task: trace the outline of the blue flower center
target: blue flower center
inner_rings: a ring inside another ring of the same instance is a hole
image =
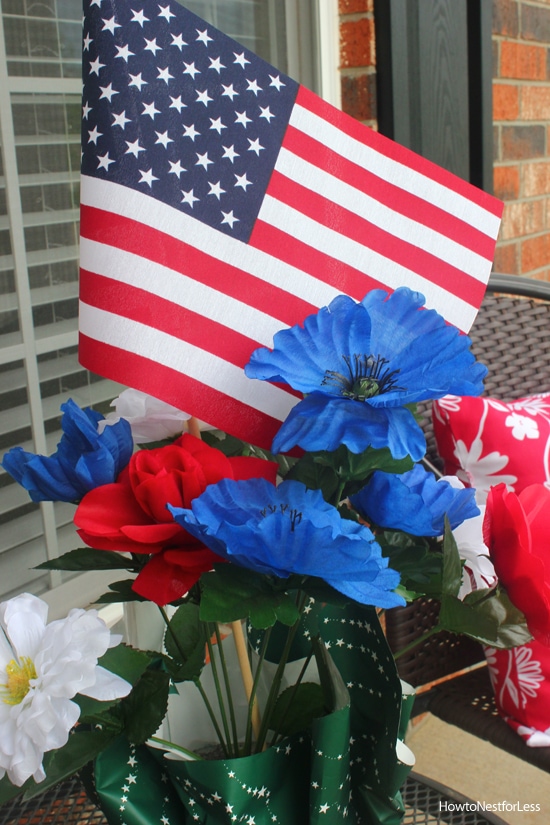
[[[332,385],[338,389],[341,396],[355,400],[364,401],[372,397],[395,390],[403,390],[404,388],[397,385],[396,377],[400,371],[399,369],[391,370],[388,366],[389,360],[381,356],[365,355],[354,354],[353,357],[346,355],[341,356],[347,368],[347,375],[333,370],[326,370],[321,386]]]
[[[290,508],[288,503],[277,505],[269,504],[260,511],[263,518],[264,517],[278,512],[290,518],[291,526],[291,531],[293,532],[302,519],[302,513],[296,509]]]

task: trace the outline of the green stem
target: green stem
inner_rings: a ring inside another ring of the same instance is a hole
[[[334,505],[337,509],[343,496],[343,492],[345,488],[346,482],[345,480],[341,480],[340,482],[334,498]]]
[[[225,756],[228,756],[227,748],[220,729],[217,720],[210,702],[198,677],[194,682],[198,688],[219,740],[221,746],[224,751]],[[172,638],[177,649],[181,656],[181,661],[184,662],[186,658],[184,653],[179,643],[179,641],[172,628],[167,614],[163,606],[158,606],[167,628],[167,632],[170,632]]]
[[[235,711],[226,659],[218,623],[215,623],[215,630],[217,645],[219,652],[227,697],[229,706],[230,720],[232,729],[235,755],[238,755],[238,749],[239,745]]]
[[[205,758],[199,755],[194,752],[188,750],[183,747],[163,739],[155,736],[151,736],[148,741],[154,742],[158,744],[162,747],[167,749],[174,750],[181,753],[187,757],[191,760],[196,761],[201,761]]]
[[[214,652],[214,646],[211,640],[211,631],[210,624],[208,624],[208,634],[207,645],[209,653],[212,673],[217,698],[225,736],[225,742],[229,750],[230,748],[231,736],[222,691],[216,662]]]
[[[278,733],[276,731],[270,743],[271,747],[284,735],[279,731],[293,702],[298,688],[302,681],[305,673],[314,654],[312,648],[306,658],[295,683],[286,698],[286,701],[284,709],[281,715],[281,719]]]
[[[166,625],[167,630],[170,634],[174,643],[180,654],[182,663],[186,660],[185,654],[180,645],[179,641],[172,628],[170,622],[170,620],[164,607],[158,605],[160,611]]]
[[[307,594],[303,594],[299,606],[300,617],[294,625],[289,628],[285,645],[269,692],[264,711],[262,722],[256,744],[256,751],[260,752],[263,748],[269,727],[270,720],[279,694],[281,684],[291,647],[301,622],[301,615],[307,599]]]
[[[254,676],[254,679],[251,692],[248,703],[248,708],[244,748],[244,754],[247,755],[250,753],[253,729],[252,723],[252,719],[254,703],[259,683],[262,668],[265,658],[272,630],[271,626],[265,631],[259,654],[259,658]]]
[[[422,635],[412,640],[411,642],[394,654],[394,659],[397,659],[402,656],[408,653],[412,650],[418,645],[425,641],[429,638],[442,630],[444,628],[441,625],[437,624],[434,627],[427,631]]]
[[[205,691],[199,679],[194,682],[197,687],[205,704],[207,710],[210,717],[220,744],[224,752],[224,756],[228,757],[229,755],[226,743],[224,739],[211,704]]]

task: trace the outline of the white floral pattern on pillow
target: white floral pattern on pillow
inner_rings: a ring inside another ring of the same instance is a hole
[[[509,402],[492,398],[447,396],[433,403],[434,432],[439,453],[444,462],[446,474],[456,475],[466,484],[477,488],[477,501],[484,504],[491,486],[503,483],[517,493],[530,484],[541,483],[550,488],[550,392]]]
[[[539,429],[536,421],[531,418],[520,415],[515,411],[506,417],[505,422],[505,426],[511,428],[511,433],[514,438],[521,441],[525,438],[532,439],[538,439],[540,436]]]
[[[446,473],[455,475],[464,482],[476,488],[476,499],[481,508],[484,504],[490,487],[503,482],[517,494],[531,484],[539,483],[550,489],[550,392],[506,403],[498,399],[448,396],[433,403],[434,432],[439,452],[444,461]],[[485,649],[497,707],[507,724],[532,747],[550,747],[550,648],[534,640],[510,650]],[[473,580],[473,586],[480,587],[479,581]]]
[[[485,647],[485,653],[496,702],[498,709],[505,720],[531,747],[550,746],[550,649],[534,639],[531,643],[507,650]]]

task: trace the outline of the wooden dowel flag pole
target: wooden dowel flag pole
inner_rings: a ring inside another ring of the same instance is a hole
[[[233,634],[234,642],[237,653],[240,668],[246,697],[249,702],[252,694],[254,680],[252,673],[248,652],[241,621],[235,621],[230,624]],[[255,738],[257,739],[260,731],[261,719],[256,696],[254,698],[252,708],[251,722]]]
[[[200,431],[199,424],[196,418],[193,416],[187,420],[187,430],[189,434],[197,438],[201,437]]]

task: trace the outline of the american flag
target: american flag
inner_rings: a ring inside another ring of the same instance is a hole
[[[275,331],[299,322],[343,292],[359,301],[371,288],[406,285],[425,294],[427,304],[465,332],[473,322],[489,277],[502,207],[499,201],[348,117],[178,4],[169,0],[84,0],[81,222],[80,361],[92,371],[158,397],[219,428],[256,444],[267,446],[297,399],[290,389],[245,378],[243,368],[256,346],[271,346]]]

